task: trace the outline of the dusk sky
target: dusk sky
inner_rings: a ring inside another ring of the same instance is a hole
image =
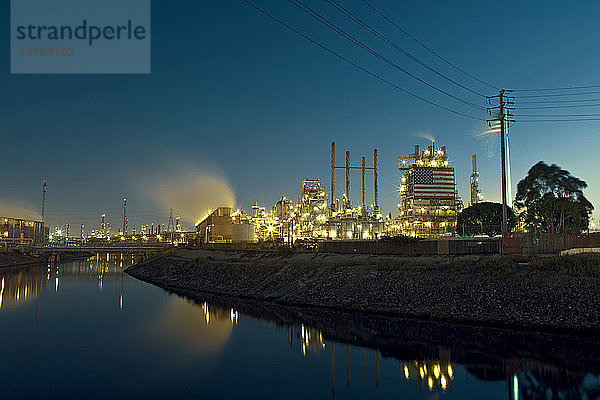
[[[9,2],[4,2],[1,11],[5,26],[0,37],[4,49],[0,66],[2,123],[0,204],[39,210],[42,180],[48,180],[48,222],[96,228],[100,212],[107,211],[115,232],[120,223],[122,197],[128,197],[129,226],[168,221],[168,205],[158,200],[165,190],[171,192],[197,178],[221,177],[234,192],[236,206],[246,209],[255,201],[269,208],[283,195],[296,200],[302,178],[320,178],[328,189],[330,142],[336,141],[339,161],[348,149],[356,166],[363,154],[371,164],[373,148],[379,149],[381,207],[397,216],[395,186],[400,178],[396,157],[410,153],[416,144],[427,145],[427,136],[435,137],[437,145],[446,145],[454,167],[460,195],[468,204],[471,153],[477,153],[484,200],[499,201],[500,169],[498,137],[481,138],[486,123],[441,110],[381,82],[315,46],[241,1],[185,2],[154,0],[152,4],[152,62],[150,75],[11,75],[9,67]],[[411,34],[466,71],[495,86],[509,89],[599,85],[600,55],[598,48],[600,3],[551,1],[507,2],[460,1],[402,2],[372,0],[373,4]],[[587,182],[586,197],[600,208],[600,163],[595,162],[600,143],[600,122],[528,123],[524,114],[599,114],[598,107],[548,110],[519,110],[519,96],[532,93],[516,92],[517,124],[510,130],[513,196],[518,182],[537,161],[556,163]],[[356,47],[285,1],[255,0],[257,4],[318,41],[399,86],[446,107],[486,120],[488,113],[460,103],[412,79]],[[484,99],[445,81],[372,36],[324,1],[305,2],[410,72],[459,97],[485,107]],[[339,2],[422,61],[471,89],[493,96],[497,91],[463,75],[420,47],[357,0]],[[352,181],[353,201],[359,202],[360,175],[357,170]],[[339,172],[337,193],[343,191],[343,171]],[[373,200],[369,174],[368,203]],[[210,192],[197,195],[210,198]]]

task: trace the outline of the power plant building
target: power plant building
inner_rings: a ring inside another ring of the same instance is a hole
[[[402,174],[400,189],[399,215],[390,228],[397,234],[416,237],[433,237],[453,234],[456,229],[456,219],[461,203],[456,193],[454,167],[449,163],[445,145],[436,150],[434,142],[423,151],[418,144],[415,147],[414,153],[407,156],[399,157],[398,167]]]

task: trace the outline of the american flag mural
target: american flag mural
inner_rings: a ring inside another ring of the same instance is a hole
[[[452,200],[455,196],[455,191],[454,172],[453,168],[416,168],[414,171],[414,192],[413,190],[414,199]]]

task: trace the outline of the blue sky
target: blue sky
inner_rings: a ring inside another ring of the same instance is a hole
[[[6,28],[0,32],[0,42],[4,49],[0,66],[2,149],[0,204],[16,204],[39,208],[41,180],[49,181],[48,214],[52,222],[93,225],[100,211],[108,211],[114,226],[118,226],[121,198],[127,196],[132,226],[153,221],[168,222],[168,210],[149,195],[154,174],[176,181],[181,173],[215,173],[225,178],[234,192],[238,206],[246,208],[255,200],[269,207],[282,195],[296,199],[302,178],[319,176],[328,187],[330,142],[336,140],[339,160],[347,148],[358,165],[361,154],[371,160],[373,147],[380,150],[380,199],[383,209],[396,215],[397,156],[409,153],[415,144],[427,145],[422,135],[434,136],[438,145],[446,145],[454,166],[460,195],[467,201],[471,153],[477,153],[484,199],[499,200],[499,174],[498,141],[475,136],[483,127],[482,122],[451,114],[407,95],[350,66],[265,17],[241,1],[192,2],[152,0],[152,73],[148,75],[11,75],[9,69],[9,4],[5,2],[0,9]],[[588,1],[570,3],[559,1],[504,2],[500,11],[496,2],[462,1],[399,2],[372,0],[383,12],[436,51],[478,77],[504,88],[531,88],[599,84],[600,55],[597,48],[599,3]],[[595,161],[598,149],[600,121],[569,123],[519,123],[510,131],[513,187],[538,160],[559,164],[591,185],[586,194],[595,205],[600,204],[600,168]],[[284,1],[256,0],[257,4],[350,59],[406,89],[451,108],[486,119],[486,113],[464,105],[438,93],[363,52]],[[483,100],[442,80],[352,24],[325,1],[305,1],[412,73],[456,95],[484,106]],[[429,54],[355,0],[339,1],[408,51],[463,84],[493,96],[494,90],[466,77]],[[353,177],[353,197],[359,200],[359,172]],[[557,110],[562,113],[592,113],[595,108]]]

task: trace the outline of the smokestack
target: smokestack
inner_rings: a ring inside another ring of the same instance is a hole
[[[331,213],[335,212],[335,142],[332,142],[331,145],[331,189],[330,187],[331,195]]]
[[[374,149],[374,206],[375,212],[379,211],[378,198],[378,162],[377,149]]]
[[[362,157],[362,164],[361,168],[362,176],[362,210],[363,214],[366,210],[365,187],[365,157]]]
[[[45,227],[45,217],[46,197],[46,181],[43,181],[43,187],[42,200],[41,213],[42,223],[41,228],[42,242],[44,243],[46,242]]]
[[[414,154],[416,158],[419,158],[420,156],[420,147],[417,143],[417,145],[415,145],[415,152]]]
[[[84,234],[84,224],[81,224],[81,226],[80,237],[83,238]]]
[[[429,156],[432,157],[434,152],[433,147],[433,145],[429,145],[431,146],[428,146]]]
[[[347,205],[346,203],[346,208],[350,208],[351,203],[350,198],[350,151],[346,151],[346,166],[345,164],[346,172],[346,199]]]
[[[42,227],[44,227],[45,220],[45,216],[46,198],[46,192],[47,182],[45,181],[43,181],[43,188],[42,201],[41,214],[42,220]]]
[[[127,219],[126,210],[127,200],[125,197],[123,200],[123,231],[122,229],[123,235],[126,235],[127,233]]]

